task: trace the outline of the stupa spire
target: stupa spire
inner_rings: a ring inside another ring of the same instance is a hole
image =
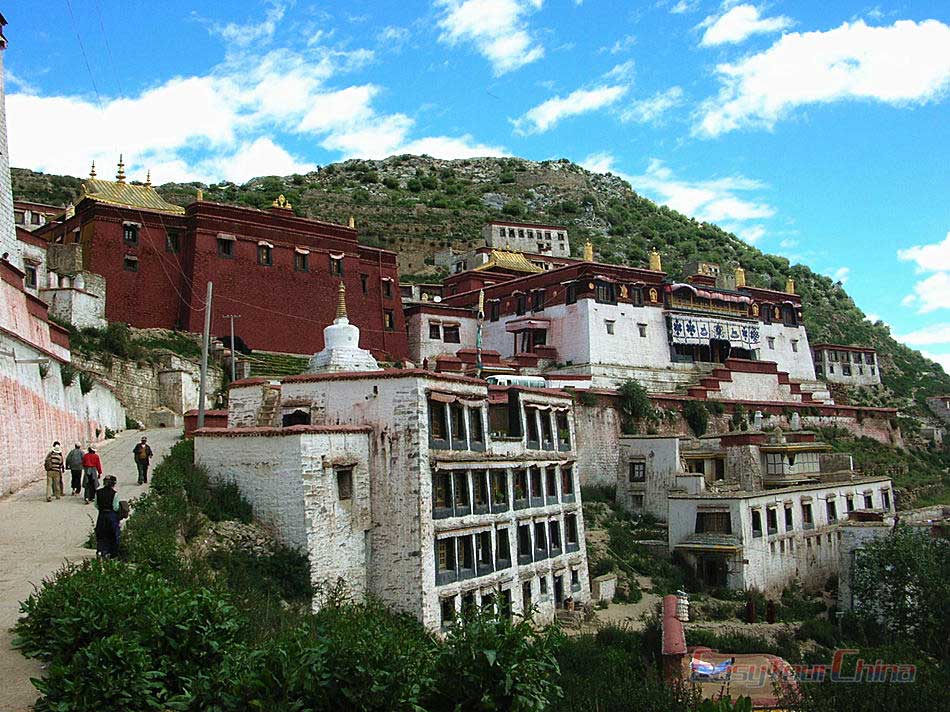
[[[345,297],[345,284],[341,281],[338,288],[338,301],[336,315],[336,319],[348,319],[347,315]]]

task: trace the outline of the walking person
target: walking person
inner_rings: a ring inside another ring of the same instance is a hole
[[[65,467],[71,471],[71,497],[80,493],[82,485],[83,463],[82,465],[83,453],[80,444],[76,443],[74,449],[69,452],[66,456],[65,463]]]
[[[99,488],[99,479],[102,473],[102,468],[101,461],[96,451],[95,447],[90,445],[87,452],[83,457],[82,461],[84,474],[83,473],[84,501],[85,505],[91,502],[95,499],[96,492]]]
[[[46,472],[46,501],[51,503],[53,496],[60,500],[62,494],[62,474],[64,470],[64,458],[59,441],[53,443],[52,449],[47,455],[44,462],[44,468]]]
[[[147,437],[143,436],[140,442],[133,448],[133,456],[138,469],[138,486],[148,482],[148,469],[153,452],[147,442]]]
[[[95,492],[95,504],[98,514],[95,529],[97,557],[110,558],[118,556],[119,550],[120,524],[120,503],[115,487],[117,481],[115,476],[110,475],[103,478],[103,486]]]

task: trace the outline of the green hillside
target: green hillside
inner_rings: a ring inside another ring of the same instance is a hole
[[[432,266],[432,253],[450,246],[460,252],[479,243],[480,227],[489,219],[504,217],[568,225],[574,250],[579,252],[586,236],[591,238],[600,261],[645,266],[649,247],[656,246],[663,255],[664,268],[675,277],[689,260],[702,259],[745,268],[749,285],[783,289],[787,275],[793,277],[804,302],[806,324],[811,340],[874,346],[878,350],[885,388],[848,393],[851,402],[873,405],[894,405],[909,411],[920,410],[924,397],[950,392],[950,378],[941,367],[893,339],[884,323],[870,323],[839,283],[779,256],[765,254],[715,225],[699,222],[640,196],[619,176],[592,173],[567,160],[535,162],[514,158],[492,158],[448,161],[408,155],[377,161],[350,160],[303,175],[256,178],[244,184],[166,184],[157,189],[167,200],[187,205],[201,186],[205,199],[264,208],[279,194],[285,194],[298,214],[343,223],[354,215],[362,242],[398,251],[405,280],[436,279],[442,275]],[[61,205],[77,197],[82,180],[13,169],[14,194],[19,198]]]

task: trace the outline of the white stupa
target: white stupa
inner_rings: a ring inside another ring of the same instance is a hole
[[[338,296],[338,304],[336,317],[333,323],[324,329],[324,349],[311,358],[308,368],[308,373],[367,371],[380,370],[378,363],[369,351],[359,348],[359,329],[350,323],[347,316],[345,300],[345,285],[340,281]]]

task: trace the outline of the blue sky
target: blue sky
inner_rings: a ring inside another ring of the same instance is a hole
[[[598,0],[445,0],[329,3],[241,0],[224,3],[123,3],[116,0],[15,0],[4,5],[9,43],[5,56],[8,124],[12,165],[84,176],[92,159],[106,176],[122,151],[132,177],[166,180],[242,181],[255,175],[293,173],[348,157],[412,152],[451,157],[510,154],[536,160],[563,157],[626,177],[639,192],[685,213],[716,222],[757,246],[842,280],[863,310],[890,323],[895,335],[950,365],[950,2],[871,2],[657,0],[639,3]]]

